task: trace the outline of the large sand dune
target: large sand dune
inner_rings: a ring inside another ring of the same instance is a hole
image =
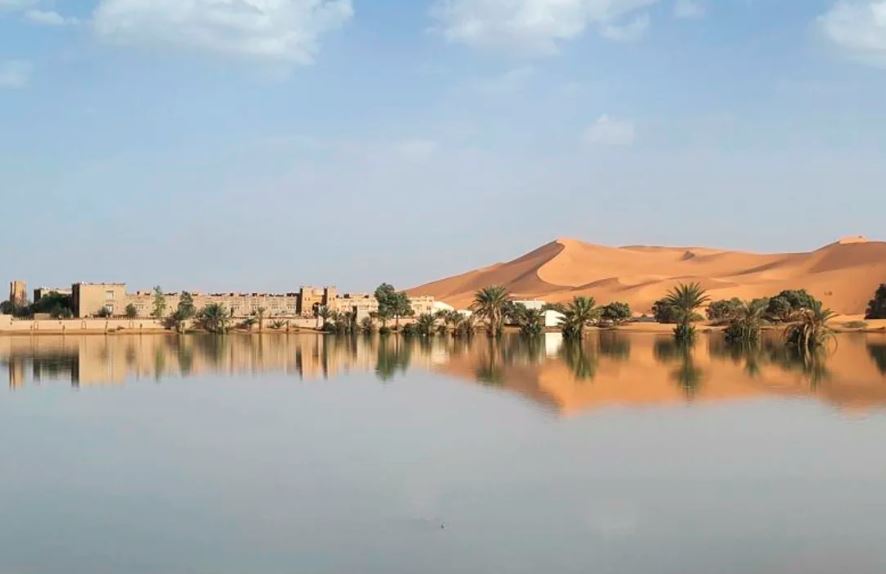
[[[785,289],[805,288],[835,311],[844,314],[862,314],[878,285],[886,281],[886,243],[850,237],[809,253],[762,254],[695,247],[656,247],[640,246],[610,247],[585,243],[574,239],[558,239],[512,261],[491,266],[427,284],[410,290],[412,295],[430,295],[460,308],[470,305],[476,289],[492,285],[504,285],[518,298],[562,302],[578,295],[594,296],[598,302],[625,301],[637,312],[649,312],[653,303],[680,282],[700,282],[713,299],[739,297],[744,299],[773,295]]]

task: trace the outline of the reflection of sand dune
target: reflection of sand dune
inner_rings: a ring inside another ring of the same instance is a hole
[[[689,354],[683,354],[674,348],[664,352],[671,343],[668,338],[650,335],[618,335],[630,348],[615,355],[595,338],[585,341],[581,351],[570,356],[565,351],[557,358],[544,357],[532,366],[520,361],[509,365],[504,353],[491,353],[481,346],[438,367],[438,371],[476,381],[478,372],[496,372],[496,378],[490,382],[548,405],[564,415],[610,406],[644,406],[746,399],[769,396],[795,397],[814,396],[842,408],[857,409],[886,406],[886,364],[881,369],[871,356],[876,345],[863,337],[842,339],[838,349],[817,364],[807,365],[798,359],[790,360],[781,356],[781,346],[774,345],[757,357],[731,356],[717,338],[702,339]]]
[[[810,253],[782,254],[758,254],[702,248],[625,247],[617,248],[589,244],[571,239],[559,239],[513,261],[484,268],[415,288],[411,293],[435,296],[457,306],[468,306],[476,289],[490,285],[504,285],[520,297],[542,297],[551,301],[565,300],[577,295],[592,295],[600,301],[620,300],[628,302],[638,311],[648,311],[655,300],[680,281],[699,281],[716,298],[742,297],[749,298],[771,295],[785,289],[806,288],[836,311],[849,314],[861,314],[880,281],[886,278],[886,243],[855,240],[839,242]]]
[[[5,365],[11,388],[59,380],[82,386],[123,383],[128,380],[181,378],[206,375],[240,376],[273,373],[310,380],[356,373],[373,373],[384,382],[416,369],[430,370],[519,394],[566,415],[608,406],[643,406],[713,402],[771,396],[784,397],[813,396],[841,408],[862,409],[886,405],[886,335],[840,335],[838,348],[830,354],[805,361],[786,353],[783,345],[771,342],[755,353],[735,353],[716,335],[701,337],[691,352],[677,347],[669,336],[598,331],[580,345],[565,345],[557,334],[530,343],[513,335],[496,342],[480,336],[470,341],[447,338],[409,339],[398,337],[327,337],[320,335],[205,336],[195,335],[72,336],[16,337],[0,338],[0,365]]]

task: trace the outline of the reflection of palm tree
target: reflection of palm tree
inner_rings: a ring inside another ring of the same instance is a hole
[[[411,354],[412,348],[410,342],[400,337],[394,336],[383,336],[379,339],[377,350],[376,372],[377,378],[383,382],[391,381],[398,373],[405,373],[408,369],[411,362]]]
[[[498,385],[502,383],[504,379],[503,368],[503,357],[502,348],[495,339],[490,338],[476,366],[475,372],[476,378],[480,383]]]
[[[828,352],[824,347],[809,349],[798,348],[793,346],[771,344],[766,345],[765,350],[770,361],[786,371],[800,373],[813,390],[817,388],[823,383],[830,379],[830,373],[826,365]]]
[[[868,343],[867,346],[868,351],[871,357],[881,374],[886,375],[886,344],[882,344]]]
[[[599,350],[601,355],[613,359],[620,361],[625,361],[629,360],[631,351],[631,341],[629,337],[624,336],[616,331],[601,331],[599,334]]]
[[[577,381],[588,381],[593,379],[596,375],[598,363],[598,356],[594,353],[588,352],[588,350],[581,340],[569,339],[565,341],[560,350],[561,357],[572,372]]]
[[[677,343],[677,350],[680,361],[679,367],[672,373],[672,377],[678,384],[682,388],[688,399],[692,399],[697,395],[704,378],[704,372],[694,362],[693,346],[687,343],[681,344]]]

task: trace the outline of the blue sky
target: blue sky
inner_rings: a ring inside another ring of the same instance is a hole
[[[303,284],[334,283],[347,290],[369,290],[384,279],[405,287],[519,255],[560,235],[606,244],[704,245],[763,251],[809,250],[851,233],[882,239],[886,191],[886,0],[862,0],[0,0],[0,193],[4,206],[0,279],[25,278],[33,285],[106,280],[127,281],[133,288],[292,290]]]

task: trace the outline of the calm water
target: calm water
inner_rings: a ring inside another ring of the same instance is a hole
[[[0,374],[10,385],[0,396],[0,573],[338,573],[785,573],[886,573],[886,335],[841,336],[831,353],[801,361],[772,343],[753,353],[733,353],[716,335],[701,337],[693,350],[677,349],[666,337],[603,333],[580,346],[564,345],[556,335],[530,343],[512,337],[494,345],[481,336],[472,341],[341,338],[299,335],[204,337],[153,336],[0,338]]]

